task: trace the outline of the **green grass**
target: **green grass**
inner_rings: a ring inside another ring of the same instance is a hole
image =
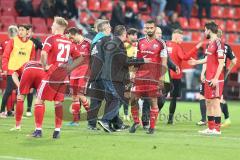
[[[173,126],[166,125],[166,122],[162,120],[158,122],[156,133],[153,135],[147,135],[143,129],[139,129],[135,134],[129,134],[128,131],[108,134],[103,131],[96,132],[90,131],[86,129],[86,122],[82,121],[80,127],[69,127],[63,126],[62,131],[61,138],[55,141],[51,138],[53,130],[54,124],[53,108],[50,103],[47,103],[47,108],[44,123],[43,138],[36,139],[26,136],[33,131],[34,127],[33,118],[23,119],[22,131],[18,132],[10,132],[9,129],[14,126],[14,118],[0,119],[0,159],[19,159],[24,158],[28,159],[49,160],[75,160],[77,159],[86,160],[155,160],[159,159],[166,160],[182,159],[193,160],[220,160],[239,159],[240,139],[239,132],[240,121],[239,116],[240,109],[238,108],[239,102],[229,102],[229,108],[232,122],[232,126],[222,130],[222,135],[218,137],[200,136],[197,131],[206,127],[197,127],[195,124],[200,118],[199,104],[196,102],[181,102],[177,104],[177,109],[176,113],[179,113],[179,117],[182,116]],[[169,103],[166,103],[162,113],[167,113]],[[191,109],[191,116],[189,115]]]

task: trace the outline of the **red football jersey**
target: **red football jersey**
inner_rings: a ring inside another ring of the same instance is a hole
[[[142,78],[151,80],[158,81],[160,76],[161,58],[163,57],[167,57],[167,50],[166,45],[164,41],[159,39],[154,39],[150,41],[149,42],[148,38],[143,38],[139,40],[138,45],[138,49],[137,58],[150,58],[152,63],[148,63],[141,65],[136,73],[136,74],[135,78],[138,79],[142,79]]]
[[[0,55],[3,55],[4,50],[6,46],[9,41],[9,40],[10,39],[6,40],[0,44]]]
[[[77,44],[76,45],[77,49],[84,58],[84,60],[82,64],[71,72],[70,80],[71,79],[75,79],[82,78],[88,76],[89,72],[88,74],[90,59],[90,54],[91,44],[91,40],[87,39],[84,39],[81,43]]]
[[[212,41],[210,41],[207,48],[206,49],[205,53],[207,57],[206,68],[206,80],[209,81],[214,78],[215,74],[216,74],[217,70],[219,64],[218,59],[224,59],[224,45],[221,41],[220,39],[217,39],[211,42]],[[224,78],[224,72],[223,69],[219,77],[219,80],[223,80]]]
[[[197,50],[197,49],[195,46],[190,52],[186,53],[185,53],[181,45],[177,43],[172,41],[168,41],[166,44],[167,46],[168,54],[170,58],[173,62],[173,63],[179,67],[181,72],[179,73],[181,74],[178,74],[172,70],[170,70],[170,75],[172,79],[181,79],[182,77],[182,63],[184,60],[188,60],[193,54],[196,54]]]
[[[48,65],[51,65],[50,69],[48,71],[48,75],[47,80],[61,83],[65,82],[63,76],[67,77],[66,73],[60,71],[54,73],[54,75],[52,75],[54,71],[56,71],[58,67],[62,65],[62,64],[66,64],[68,61],[70,56],[74,59],[80,56],[80,52],[77,49],[76,45],[66,37],[63,35],[58,34],[56,35],[50,36],[47,38],[46,39],[44,43],[43,50],[47,52],[48,56]]]
[[[43,68],[40,62],[34,61],[30,61],[26,63],[25,63],[22,67],[15,71],[18,73],[19,77],[21,77],[24,71],[28,69],[34,69],[35,71],[39,70],[43,70]]]

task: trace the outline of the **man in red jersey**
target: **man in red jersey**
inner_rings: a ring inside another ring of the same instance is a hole
[[[29,94],[31,89],[32,88],[37,89],[45,75],[46,75],[46,73],[43,69],[41,63],[36,61],[30,61],[26,63],[21,67],[21,68],[14,72],[13,71],[12,78],[13,80],[18,89],[17,102],[16,109],[15,120],[16,124],[14,128],[11,129],[11,131],[16,130],[21,130],[21,122],[23,114],[24,106],[24,96]],[[20,76],[22,78],[19,80]]]
[[[72,70],[78,65],[79,65],[82,60],[82,58],[77,50],[76,46],[69,39],[64,36],[64,32],[68,25],[68,22],[64,18],[60,17],[55,17],[52,26],[52,31],[53,35],[46,38],[45,43],[44,41],[44,46],[41,52],[41,61],[43,68],[47,73],[47,76],[42,80],[37,92],[37,96],[35,104],[35,112],[34,110],[36,130],[33,132],[32,137],[42,137],[42,125],[44,114],[45,109],[44,100],[54,101],[55,107],[55,129],[53,134],[53,138],[55,139],[60,137],[60,129],[62,125],[63,110],[62,101],[64,100],[64,96],[66,88],[66,85],[69,81],[66,75]],[[70,55],[74,60],[72,64],[68,66],[67,64]]]
[[[81,105],[79,101],[79,98],[82,104],[86,111],[90,110],[89,109],[89,104],[88,99],[83,95],[87,93],[86,92],[87,85],[89,78],[89,70],[90,54],[91,40],[88,39],[83,37],[80,33],[79,29],[78,29],[74,27],[68,29],[69,37],[75,43],[77,48],[80,53],[84,58],[84,62],[79,66],[71,72],[70,79],[70,87],[72,88],[73,98],[72,105],[73,121],[68,124],[72,126],[76,125],[80,125],[78,123],[80,119],[80,115]]]
[[[206,55],[205,59],[199,60],[192,60],[188,62],[193,65],[198,64],[202,64],[206,63],[206,75],[204,89],[204,94],[206,101],[207,112],[208,118],[208,128],[199,132],[200,134],[213,135],[220,135],[221,133],[220,129],[221,123],[221,114],[220,99],[222,95],[224,83],[224,74],[223,70],[224,64],[224,45],[221,41],[221,39],[217,37],[218,29],[218,25],[212,21],[205,24],[205,34],[207,39],[209,39],[208,45],[206,51],[205,50]]]
[[[139,98],[149,98],[151,102],[150,119],[150,127],[147,133],[149,134],[153,134],[155,129],[155,121],[158,116],[158,109],[157,98],[159,95],[159,90],[162,88],[159,88],[159,79],[162,83],[164,79],[164,73],[166,69],[167,61],[167,50],[165,42],[162,40],[156,39],[155,36],[156,25],[154,21],[150,20],[145,23],[144,28],[146,33],[146,37],[139,40],[138,45],[138,49],[137,58],[149,58],[152,62],[145,64],[141,65],[136,73],[135,78],[135,83],[132,89],[133,94],[136,96],[136,99],[132,101],[131,106],[132,106],[131,110],[134,121],[134,123],[130,129],[129,133],[134,133],[140,124],[138,106],[137,102]]]
[[[173,90],[171,90],[170,95],[172,99],[171,100],[169,109],[169,113],[168,124],[173,124],[174,113],[175,113],[176,108],[176,104],[177,98],[181,96],[181,81],[183,73],[182,72],[182,63],[184,60],[188,60],[193,54],[196,54],[197,50],[202,46],[202,42],[198,43],[194,48],[187,53],[185,53],[181,45],[181,44],[183,40],[183,31],[179,29],[175,29],[177,30],[174,30],[172,36],[172,40],[166,43],[168,51],[168,54],[175,65],[179,66],[180,70],[180,73],[177,73],[172,70],[170,70],[170,80],[173,87]]]

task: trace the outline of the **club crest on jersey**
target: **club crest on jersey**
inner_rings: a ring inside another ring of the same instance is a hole
[[[153,44],[153,49],[159,48],[158,47],[158,45],[157,44]]]

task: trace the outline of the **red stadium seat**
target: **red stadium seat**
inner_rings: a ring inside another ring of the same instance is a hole
[[[110,11],[108,12],[112,11],[113,6],[113,2],[110,0],[103,0],[101,1],[100,10],[103,11]]]
[[[18,14],[15,9],[15,0],[1,0],[1,4],[0,4],[2,11],[2,15],[7,16],[17,16]]]
[[[75,3],[76,7],[80,9],[88,8],[87,7],[87,0],[76,0]]]
[[[232,0],[232,5],[240,5],[240,0]]]
[[[95,11],[99,11],[100,9],[100,1],[98,0],[88,0],[88,6],[89,10]]]
[[[190,24],[189,28],[194,30],[198,30],[201,29],[201,24],[199,19],[197,18],[190,18]]]
[[[192,9],[192,14],[191,12],[192,17],[194,17],[198,16],[198,10],[195,4]],[[205,11],[205,10],[204,9],[204,11]]]
[[[234,10],[236,11],[234,12],[239,14],[235,14],[235,19],[240,19],[240,13],[239,15],[240,11],[240,7],[238,7]],[[239,3],[240,5],[240,2]]]
[[[6,32],[7,31],[9,26],[15,24],[15,18],[12,16],[1,16],[0,21],[0,22],[2,25],[2,31]]]
[[[141,20],[143,20],[145,22],[151,18],[151,16],[146,14],[142,14],[141,16]]]
[[[80,23],[83,24],[87,24],[87,23],[90,18],[90,16],[85,12],[81,12],[80,15]]]
[[[126,6],[129,7],[131,7],[135,13],[138,13],[138,7],[137,2],[133,1],[127,1],[127,2]]]
[[[225,31],[226,27],[225,21],[221,20],[215,20],[216,24],[218,25],[221,30]]]
[[[235,43],[239,40],[239,36],[236,34],[228,34],[228,43]]]
[[[192,32],[192,41],[200,41],[202,38],[203,34],[200,32]]]
[[[16,17],[16,23],[19,24],[31,24],[31,22],[30,17],[26,16],[28,17]]]
[[[96,19],[99,19],[97,18],[101,15],[100,14],[99,12],[92,12],[92,14],[88,20],[87,23],[91,25],[93,25]]]
[[[68,27],[76,27],[76,22],[73,20],[68,20]]]
[[[215,18],[222,18],[223,14],[223,7],[217,6],[212,6],[211,9],[212,17]]]
[[[220,0],[211,0],[211,3],[214,4],[218,4]]]
[[[229,32],[236,32],[237,30],[237,26],[236,22],[232,21],[231,22],[230,20],[226,22],[226,31]]]
[[[223,18],[235,19],[236,18],[235,13],[235,8],[231,7],[229,8],[224,8],[223,14]]]
[[[41,18],[34,18],[33,16],[32,21],[32,25],[35,33],[48,33],[48,29],[45,19]]]
[[[35,12],[38,11],[39,8],[41,3],[41,0],[32,0],[32,5]]]
[[[211,20],[209,19],[203,18],[205,19],[201,19],[201,28],[204,29],[205,24]]]
[[[189,27],[187,19],[183,17],[179,17],[178,20],[180,24],[183,29],[188,29]]]

